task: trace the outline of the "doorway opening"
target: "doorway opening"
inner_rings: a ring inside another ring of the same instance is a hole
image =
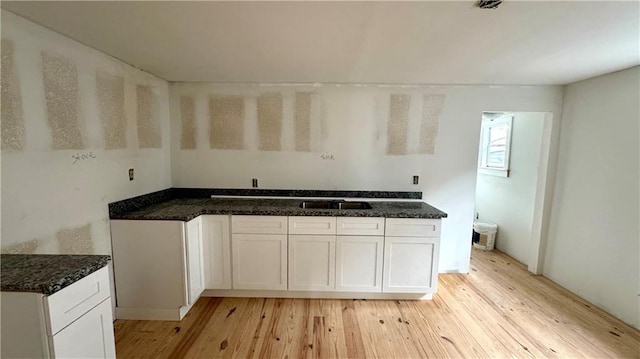
[[[478,158],[475,201],[475,217],[477,222],[497,224],[498,229],[494,247],[526,265],[529,271],[539,275],[542,271],[543,249],[542,235],[545,216],[545,200],[547,189],[549,159],[553,114],[548,112],[487,111],[482,113],[482,126]]]

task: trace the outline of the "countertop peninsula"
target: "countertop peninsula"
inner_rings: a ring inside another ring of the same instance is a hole
[[[70,285],[107,265],[111,258],[107,255],[80,255],[14,254],[0,254],[1,291],[22,292],[35,292],[50,295]]]

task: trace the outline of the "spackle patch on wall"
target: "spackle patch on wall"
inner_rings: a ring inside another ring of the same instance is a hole
[[[387,146],[387,154],[394,155],[402,155],[407,154],[407,135],[409,116],[409,110],[411,103],[411,96],[406,94],[390,94]]]
[[[243,149],[244,121],[245,114],[243,97],[239,96],[212,96],[209,101],[210,123],[210,147],[213,149]]]
[[[297,92],[295,95],[295,109],[294,120],[295,142],[295,147],[296,151],[306,152],[310,151],[311,116],[311,105],[312,93],[308,92]]]
[[[423,97],[423,107],[420,140],[420,153],[434,154],[435,150],[435,143],[438,132],[439,124],[439,119],[442,112],[446,96],[447,95],[431,95],[425,94]]]
[[[2,246],[0,253],[5,254],[34,254],[38,247],[38,241],[35,239],[29,241],[20,243],[12,244],[6,246]]]
[[[22,151],[24,148],[24,124],[22,104],[19,81],[17,75],[17,71],[14,60],[14,49],[12,40],[2,39],[1,44],[1,79],[0,84],[1,92],[0,96],[1,102],[0,113],[1,127],[1,150]]]
[[[83,149],[83,140],[79,120],[79,90],[77,69],[75,64],[68,59],[42,52],[42,65],[44,86],[46,102],[47,119],[50,127],[53,141],[53,148],[57,150],[68,149]]]
[[[261,95],[257,99],[257,115],[258,121],[259,143],[258,149],[262,151],[281,151],[282,127],[283,109],[282,98],[282,94],[278,93],[266,93]]]
[[[124,78],[119,76],[115,76],[101,72],[96,72],[96,88],[99,116],[103,126],[105,145],[105,149],[121,149],[126,148],[126,130],[127,124],[124,109]]]
[[[56,233],[56,237],[58,244],[59,253],[64,254],[93,254],[94,252],[93,243],[91,237],[91,224],[80,227],[60,230]]]
[[[195,138],[196,130],[195,107],[195,103],[193,97],[183,96],[180,99],[181,123],[181,149],[196,149],[196,142]]]
[[[137,131],[139,147],[144,148],[161,148],[162,144],[160,124],[156,113],[155,112],[155,99],[153,91],[150,86],[137,85],[136,89],[137,101]]]

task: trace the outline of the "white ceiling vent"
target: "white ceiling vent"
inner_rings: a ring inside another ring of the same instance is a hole
[[[478,3],[478,7],[482,9],[497,9],[498,7],[502,2],[502,0],[480,0]]]

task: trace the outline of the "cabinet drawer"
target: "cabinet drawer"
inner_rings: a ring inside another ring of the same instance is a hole
[[[420,237],[440,237],[440,226],[441,220],[437,219],[421,219],[387,218],[385,228],[385,236],[397,236]]]
[[[300,217],[289,217],[289,234],[317,234],[336,235],[336,217],[309,217],[302,216]]]
[[[110,296],[108,268],[105,267],[97,271],[65,288],[49,296],[44,298],[46,311],[48,311],[50,324],[49,329],[49,334],[53,335],[90,310]]]
[[[253,234],[287,234],[287,216],[232,216],[232,233]]]
[[[375,235],[380,236],[384,235],[385,220],[384,218],[368,217],[339,217],[337,220],[337,235]]]

